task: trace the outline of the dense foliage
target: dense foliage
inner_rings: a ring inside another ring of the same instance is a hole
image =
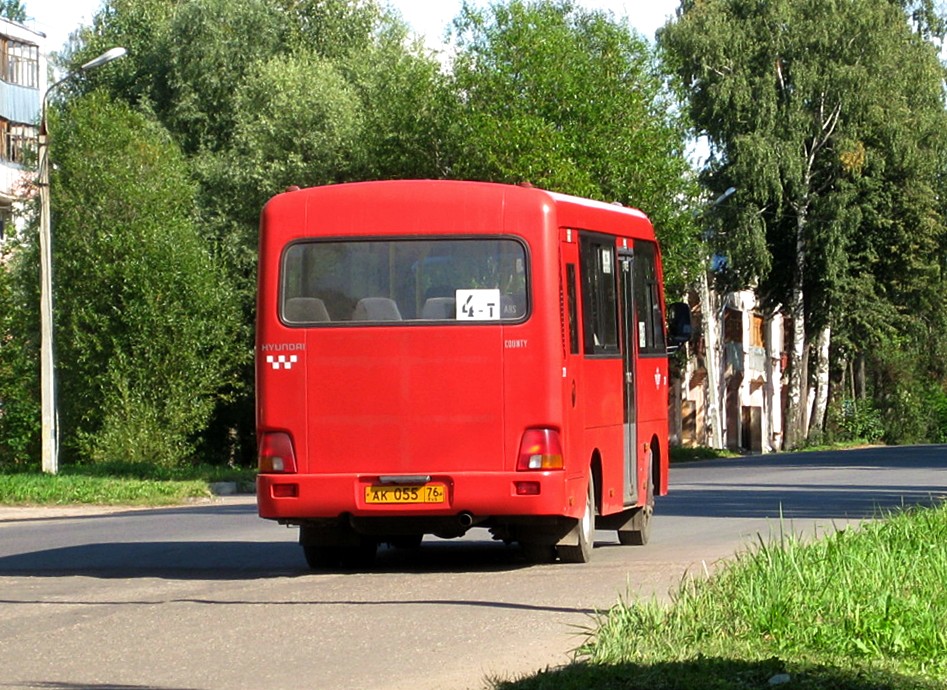
[[[183,157],[162,128],[141,114],[99,92],[73,100],[57,122],[52,154],[59,164],[53,176],[56,229],[57,348],[64,446],[79,457],[102,461],[124,460],[174,464],[191,456],[194,438],[204,429],[221,392],[231,383],[238,365],[248,359],[249,351],[234,339],[239,323],[236,301],[220,267],[213,260],[194,220],[195,188]]]
[[[288,187],[382,178],[470,178],[520,182],[642,207],[653,216],[664,241],[670,275],[680,290],[694,264],[692,222],[684,207],[695,191],[683,155],[686,132],[648,44],[622,21],[571,4],[515,1],[483,11],[464,10],[455,27],[452,66],[445,66],[413,39],[402,21],[373,0],[107,0],[89,28],[72,40],[63,59],[79,65],[116,44],[128,48],[128,57],[64,85],[65,99],[53,128],[58,175],[53,181],[57,313],[64,438],[72,459],[104,461],[126,454],[178,462],[189,456],[250,462],[254,453],[251,360],[257,219],[266,199]],[[36,405],[34,388],[17,390],[29,405]],[[25,366],[30,365],[30,344],[24,340]],[[24,428],[19,435],[32,440],[36,429]],[[0,286],[0,300],[16,294]]]
[[[453,124],[453,141],[460,147],[453,159],[452,176],[515,183],[526,181],[541,187],[647,209],[665,249],[665,268],[668,280],[678,293],[695,270],[697,244],[688,204],[696,191],[689,186],[683,123],[648,43],[626,25],[600,12],[582,10],[569,0],[539,3],[512,2],[481,11],[466,7],[455,23],[456,58],[453,67],[453,86],[462,103]]]
[[[22,0],[2,0],[0,3],[0,17],[2,17],[17,22],[22,23],[27,20],[27,12]]]
[[[257,218],[266,199],[288,187],[382,178],[464,178],[520,182],[640,207],[653,218],[663,244],[670,294],[681,294],[700,272],[703,236],[696,233],[697,182],[684,157],[689,134],[707,135],[712,155],[700,178],[707,199],[734,185],[737,194],[716,211],[718,253],[728,258],[716,287],[756,286],[769,310],[786,312],[793,326],[790,398],[796,438],[806,436],[799,421],[808,390],[830,382],[815,345],[831,336],[833,401],[817,430],[906,441],[944,437],[947,309],[941,297],[945,254],[944,211],[947,147],[941,68],[932,42],[946,27],[933,0],[773,0],[682,0],[678,16],[660,34],[661,55],[623,20],[564,1],[508,0],[479,10],[467,5],[455,21],[444,63],[424,49],[398,17],[373,0],[106,0],[90,27],[74,36],[61,59],[75,66],[118,44],[128,48],[128,57],[65,84],[53,105],[55,265],[63,433],[68,460],[144,459],[177,464],[200,455],[209,461],[253,462],[252,339]],[[4,260],[0,280],[0,464],[22,463],[37,451],[35,244],[27,233]]]
[[[667,58],[686,87],[695,128],[710,139],[712,155],[703,179],[716,192],[735,185],[738,194],[720,210],[719,252],[727,257],[727,268],[716,277],[723,288],[754,286],[771,310],[782,310],[789,319],[791,334],[787,442],[792,446],[806,439],[807,389],[827,386],[828,363],[822,363],[824,381],[814,378],[817,339],[831,337],[834,369],[838,382],[850,363],[867,357],[879,409],[900,410],[891,421],[917,411],[899,403],[923,379],[942,382],[944,306],[939,298],[944,284],[943,167],[947,145],[942,66],[929,36],[941,26],[929,2],[778,0],[762,3],[740,0],[683,0],[677,19],[660,32],[659,40]],[[888,426],[889,440],[916,439],[925,436]],[[908,356],[891,371],[900,351]],[[822,419],[818,412],[812,417],[821,432]],[[866,396],[865,383],[855,395]]]
[[[30,294],[28,287],[36,284],[34,268],[37,264],[29,250],[19,251],[17,246],[8,244],[0,247],[0,466],[11,467],[25,466],[31,462],[35,465],[39,454],[40,420],[38,366],[37,356],[39,348],[39,321],[30,317],[38,313],[30,309],[30,304],[38,298],[37,294]]]

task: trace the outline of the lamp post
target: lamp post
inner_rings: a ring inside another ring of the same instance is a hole
[[[38,169],[37,174],[40,199],[40,216],[39,239],[40,261],[40,354],[42,449],[42,471],[51,474],[58,474],[58,410],[57,406],[53,340],[52,259],[51,244],[48,135],[47,126],[47,104],[50,93],[60,85],[84,72],[100,67],[125,55],[127,49],[116,46],[81,66],[50,86],[42,96],[38,144]]]

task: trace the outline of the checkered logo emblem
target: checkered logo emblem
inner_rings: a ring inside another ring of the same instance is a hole
[[[272,355],[267,355],[266,360],[267,364],[270,364],[273,370],[285,369],[290,370],[298,361],[297,355],[280,355],[276,356]]]

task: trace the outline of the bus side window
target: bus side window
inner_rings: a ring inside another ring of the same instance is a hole
[[[583,233],[580,237],[581,261],[584,312],[583,316],[584,348],[585,354],[590,355],[619,354],[617,319],[616,269],[614,238]]]
[[[664,323],[661,306],[656,264],[656,251],[654,243],[643,241],[635,241],[635,269],[634,280],[636,316],[636,329],[640,354],[666,354]]]
[[[579,354],[579,332],[577,300],[576,264],[569,263],[566,267],[567,277],[568,322],[570,354]]]

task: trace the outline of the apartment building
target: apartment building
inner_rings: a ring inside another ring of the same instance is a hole
[[[689,355],[672,383],[670,419],[672,440],[685,446],[716,446],[752,453],[772,452],[782,449],[787,360],[783,317],[780,313],[765,315],[752,290],[713,296],[710,315],[705,313],[696,295],[691,298],[698,337],[688,350]],[[715,425],[719,440],[714,441]]]
[[[0,18],[0,242],[7,241],[25,225],[24,210],[25,203],[34,192],[35,174],[35,157],[43,95],[46,91],[48,78],[47,69],[45,35],[8,20]]]

